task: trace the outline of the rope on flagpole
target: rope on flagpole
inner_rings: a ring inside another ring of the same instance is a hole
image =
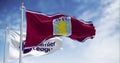
[[[3,63],[4,63],[8,62],[6,60],[6,50],[7,38],[8,26],[8,24],[6,24],[5,27],[5,36],[4,49],[4,56]]]
[[[22,63],[22,52],[23,54],[22,49],[22,41],[23,37],[22,39],[23,35],[23,27],[24,15],[24,11],[25,7],[24,6],[24,2],[22,0],[22,2],[21,5],[22,3],[21,10],[21,15],[20,28],[20,45],[19,58],[19,63]]]

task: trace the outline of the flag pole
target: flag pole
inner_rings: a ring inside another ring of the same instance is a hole
[[[4,56],[3,63],[6,63],[6,49],[7,37],[8,25],[7,23],[5,26],[5,36],[4,49]]]
[[[22,4],[21,9],[21,15],[20,28],[20,45],[19,58],[19,63],[22,63],[22,52],[23,54],[22,49],[22,40],[23,32],[22,34],[23,30],[23,25],[24,17],[23,19],[24,15],[24,11],[25,7],[24,6],[24,2],[20,3]]]

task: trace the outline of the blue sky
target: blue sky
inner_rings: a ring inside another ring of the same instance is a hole
[[[119,24],[120,26],[119,16],[119,12],[118,12],[120,8],[119,5],[119,0],[24,0],[25,2],[25,8],[31,10],[45,13],[46,14],[52,14],[63,13],[74,17],[78,19],[83,19],[87,21],[93,21],[93,23],[96,29],[96,35],[94,39],[85,41],[84,43],[80,43],[78,42],[65,37],[63,37],[63,50],[56,51],[56,52],[49,55],[37,57],[27,57],[23,59],[23,63],[49,63],[47,62],[52,63],[119,63],[119,32],[117,31],[120,31]],[[0,0],[0,63],[2,63],[3,57],[3,52],[4,36],[5,24],[8,23],[9,25],[9,29],[12,30],[19,30],[20,22],[20,10],[21,0]],[[9,63],[16,63],[16,61],[18,62],[18,60],[17,60],[14,61]],[[26,25],[24,20],[24,22],[24,30],[25,32],[25,27]]]

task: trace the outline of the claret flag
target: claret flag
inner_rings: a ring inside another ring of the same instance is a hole
[[[54,16],[50,15],[44,15],[46,14],[31,11],[27,11],[26,13],[27,29],[27,33],[25,47],[29,47],[36,46],[43,42],[49,38],[56,36],[65,36],[70,38],[74,40],[79,40],[77,41],[83,42],[83,41],[87,39],[85,38],[93,38],[95,34],[95,29],[92,23],[85,22],[85,20],[83,23],[83,20],[78,20],[70,16],[62,14],[52,15]]]

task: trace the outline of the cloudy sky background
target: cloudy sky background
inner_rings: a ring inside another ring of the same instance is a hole
[[[119,8],[120,10],[119,4],[119,0],[25,0],[25,5],[26,9],[27,9],[35,11],[42,12],[46,14],[52,14],[63,13],[77,18],[78,19],[83,19],[87,21],[93,21],[93,23],[96,29],[96,34],[95,38],[91,40],[91,39],[88,40],[83,43],[78,42],[65,37],[61,37],[63,38],[63,49],[49,55],[34,57],[33,56],[29,57],[23,58],[23,63],[119,63],[119,38],[120,24]],[[5,24],[8,23],[9,25],[9,30],[19,30],[20,22],[20,10],[21,0],[0,0],[0,63],[4,62],[3,61],[3,52],[4,36]],[[8,63],[18,63],[18,59],[14,61]],[[26,26],[25,21],[24,22],[24,26]],[[26,31],[25,29],[24,27],[24,31]]]

